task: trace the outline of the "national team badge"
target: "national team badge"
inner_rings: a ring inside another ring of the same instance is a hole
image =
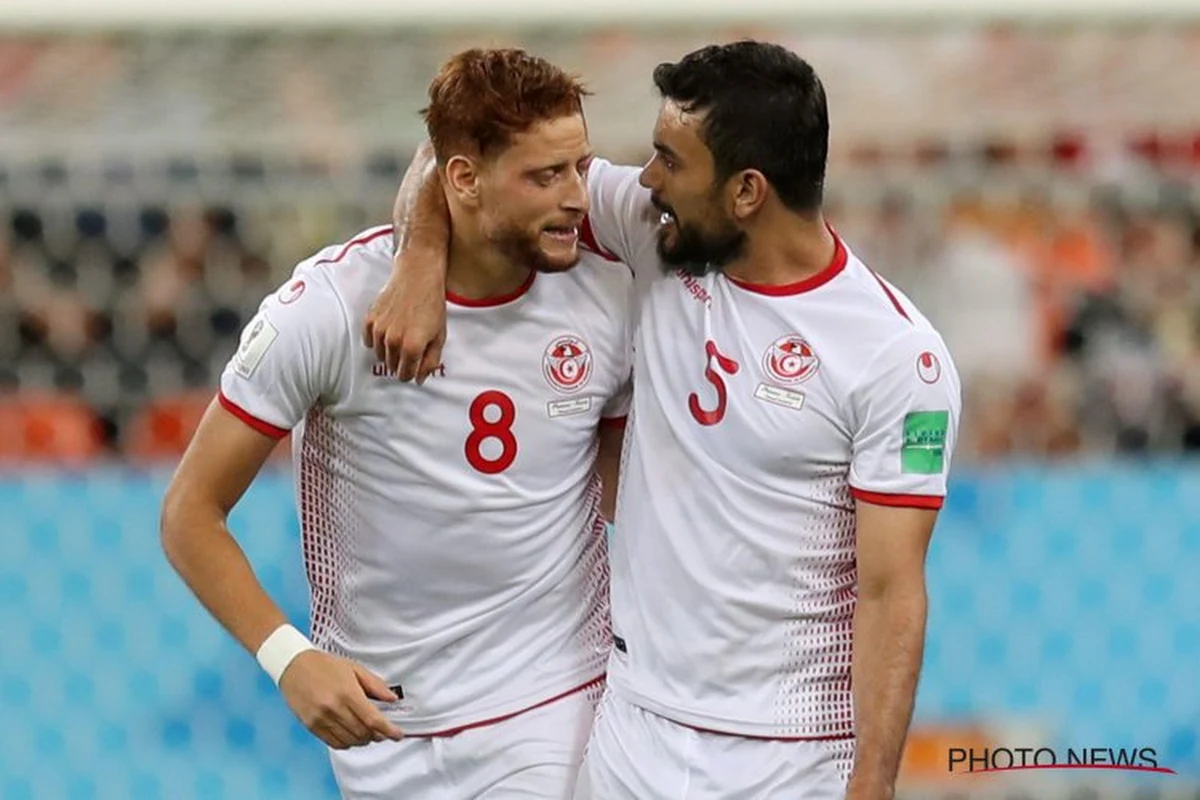
[[[928,384],[934,384],[941,378],[941,365],[939,360],[933,352],[926,351],[921,353],[917,360],[917,371],[919,376],[922,381]]]
[[[590,349],[581,338],[571,335],[565,335],[554,339],[546,349],[543,360],[543,372],[546,379],[555,390],[567,394],[572,394],[582,389],[590,379],[592,371],[592,362]]]
[[[818,369],[820,362],[810,345],[797,334],[789,334],[778,339],[768,348],[763,357],[763,367],[768,376],[774,381],[781,384],[794,384],[808,380]]]

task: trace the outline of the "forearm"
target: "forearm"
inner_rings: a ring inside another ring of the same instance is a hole
[[[601,482],[601,510],[606,520],[612,521],[615,517],[616,501],[619,485],[620,458],[624,436],[624,427],[623,423],[602,424],[600,431],[600,444],[596,461],[596,472]]]
[[[852,781],[865,789],[863,796],[890,797],[893,792],[913,708],[922,658],[926,622],[927,600],[923,582],[915,580],[908,584],[892,585],[860,595],[854,621],[854,647],[852,677],[857,749]]]
[[[431,143],[425,142],[417,150],[405,174],[394,202],[392,217],[396,250],[403,253],[413,247],[433,251],[447,251],[450,235],[449,213],[436,165],[436,160]]]
[[[163,515],[162,543],[169,562],[202,604],[222,626],[253,655],[270,633],[288,621],[284,613],[263,589],[244,553],[226,527],[224,516],[218,509],[176,507]]]
[[[601,512],[606,520],[610,521],[614,520],[619,483],[619,472],[618,463],[612,460],[597,464],[597,472],[601,481],[602,492],[601,497]]]

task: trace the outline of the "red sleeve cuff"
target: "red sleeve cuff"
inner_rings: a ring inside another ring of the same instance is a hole
[[[943,508],[944,496],[930,495],[900,494],[873,492],[851,487],[851,493],[854,498],[877,505],[896,507],[905,507],[937,510]]]
[[[239,406],[227,397],[223,392],[218,392],[218,399],[221,406],[251,428],[271,438],[280,439],[288,435],[289,430],[274,425],[258,418]]]
[[[617,417],[602,417],[599,423],[601,427],[612,428],[617,428],[621,429],[625,428],[627,420],[627,416],[621,416]]]

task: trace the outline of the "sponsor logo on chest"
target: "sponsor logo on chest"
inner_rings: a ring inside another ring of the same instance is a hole
[[[397,378],[397,373],[388,369],[387,365],[377,362],[372,365],[372,375],[376,377]],[[446,377],[446,365],[443,362],[434,368],[429,377]]]
[[[566,334],[555,337],[544,349],[541,356],[540,371],[545,381],[556,394],[568,396],[567,398],[547,401],[547,413],[550,418],[568,417],[586,413],[592,409],[594,399],[589,396],[577,396],[591,381],[595,367],[592,350],[582,336]],[[385,364],[377,362],[370,367],[373,377],[396,379],[396,373],[389,370]],[[446,363],[440,363],[429,377],[445,378],[447,374]],[[511,390],[512,387],[499,387],[499,390]]]

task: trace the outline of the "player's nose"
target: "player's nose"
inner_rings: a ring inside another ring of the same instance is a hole
[[[582,215],[586,215],[590,209],[589,197],[587,192],[586,175],[579,172],[574,172],[566,187],[561,206],[564,210]]]
[[[643,167],[639,175],[639,182],[641,186],[655,191],[659,185],[657,170],[659,160],[656,153]]]

